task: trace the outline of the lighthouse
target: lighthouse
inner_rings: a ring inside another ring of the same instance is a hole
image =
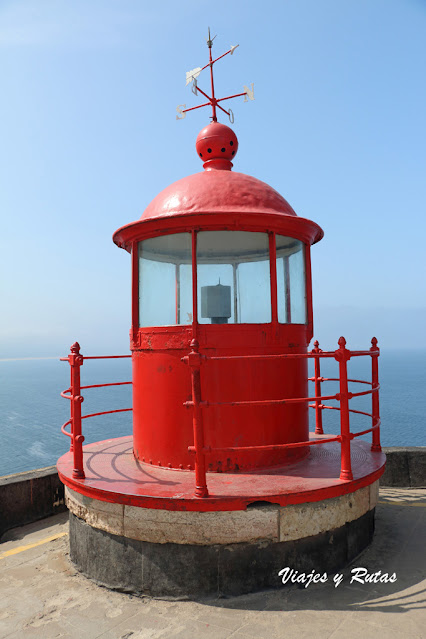
[[[70,557],[80,571],[106,586],[138,593],[181,597],[239,593],[280,585],[285,566],[304,573],[339,570],[366,546],[372,538],[379,477],[384,471],[385,455],[381,452],[377,340],[366,350],[349,351],[344,338],[338,340],[336,351],[322,352],[317,341],[309,351],[313,331],[310,248],[324,236],[316,222],[298,216],[286,200],[268,184],[234,169],[239,143],[233,129],[217,120],[220,112],[233,119],[233,112],[224,108],[225,101],[236,97],[253,98],[253,88],[222,98],[215,97],[214,64],[237,48],[212,59],[213,40],[208,36],[209,63],[186,74],[196,96],[200,93],[208,102],[197,107],[178,106],[178,120],[195,108],[211,106],[211,121],[197,135],[195,148],[203,169],[168,186],[146,207],[140,219],[115,231],[114,243],[131,255],[132,274],[130,349],[132,362],[132,435],[83,446],[81,369],[85,358],[76,342],[67,359],[71,368],[71,385],[63,394],[71,400],[71,418],[62,429],[71,439],[70,449],[58,462],[59,476],[64,481],[70,515]],[[351,398],[371,394],[371,412],[364,412],[367,427],[359,433],[351,429]],[[339,401],[340,434],[328,435],[323,415],[332,399]],[[347,370],[353,357],[365,357],[370,371],[368,380],[353,380]],[[336,379],[324,380],[319,366],[323,358],[336,360]],[[210,94],[201,89],[197,81],[203,71],[210,75]],[[315,432],[309,432],[309,408],[315,410]],[[336,393],[323,389],[330,380],[338,384]],[[365,391],[352,391],[352,382],[365,383]],[[309,379],[308,360],[314,360],[314,376]],[[359,438],[369,433],[369,443]]]

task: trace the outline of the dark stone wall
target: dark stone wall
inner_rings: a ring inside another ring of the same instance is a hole
[[[70,558],[79,571],[99,584],[115,590],[162,597],[185,598],[196,598],[204,596],[223,596],[243,594],[266,588],[282,587],[282,582],[278,572],[287,566],[304,573],[316,572],[329,573],[342,568],[358,555],[371,541],[374,531],[374,508],[358,519],[336,529],[310,537],[288,542],[263,542],[205,546],[169,543],[161,544],[139,541],[117,536],[95,528],[70,513]]]
[[[0,537],[8,530],[66,510],[64,499],[64,485],[60,482],[55,465],[46,468],[0,477]]]
[[[386,464],[385,471],[380,480],[380,486],[387,487],[402,487],[413,488],[426,487],[426,447],[390,447],[382,449],[386,455]]]

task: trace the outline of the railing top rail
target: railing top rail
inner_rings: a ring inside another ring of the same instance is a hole
[[[100,356],[82,356],[84,360],[103,359],[107,359],[126,358],[130,358],[133,356],[130,354],[128,355],[120,355]]]
[[[131,354],[127,355],[121,355],[101,356],[86,356],[80,355],[80,357],[84,360],[106,359],[130,358],[133,356]],[[69,361],[69,357],[60,357],[59,360],[62,361]]]
[[[296,353],[276,354],[272,354],[264,355],[266,354],[252,355],[234,355],[230,356],[226,355],[220,356],[203,356],[204,359],[211,361],[227,360],[248,359],[294,359],[298,358],[302,359],[326,357],[335,358],[335,352],[328,352],[314,353],[308,352],[306,353]]]
[[[244,355],[229,355],[203,356],[203,359],[211,361],[231,360],[246,359],[250,359],[254,360],[258,359],[262,360],[273,359],[309,359],[336,358],[336,351],[322,351],[318,352],[294,353],[268,354]],[[349,357],[356,356],[378,356],[380,351],[372,351],[368,350],[364,351],[352,351],[348,350]]]
[[[367,355],[370,356],[377,357],[381,354],[379,350],[368,350],[366,351],[349,351],[351,357],[355,357]]]

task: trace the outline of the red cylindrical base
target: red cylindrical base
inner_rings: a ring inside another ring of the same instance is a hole
[[[188,452],[188,447],[193,445],[192,408],[185,408],[183,402],[191,400],[191,369],[180,359],[188,354],[193,333],[187,326],[140,330],[140,348],[133,351],[133,431],[134,453],[137,459],[158,466],[186,469],[194,467],[194,455]],[[201,367],[201,388],[202,400],[211,403],[308,397],[307,359],[291,359],[255,360],[245,359],[214,361],[204,361]],[[305,441],[309,438],[308,411],[307,401],[288,405],[236,406],[210,406],[203,408],[205,447],[218,448],[241,446],[260,446]],[[208,357],[228,355],[255,355],[285,353],[305,353],[307,345],[307,328],[301,325],[200,325],[197,337],[200,344],[200,352]],[[266,468],[297,460],[309,453],[308,446],[288,449],[263,451],[210,452],[206,457],[207,470],[215,472],[236,472],[249,469]]]

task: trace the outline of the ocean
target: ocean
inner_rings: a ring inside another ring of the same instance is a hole
[[[60,392],[69,386],[69,364],[55,359],[34,359],[30,360],[0,360],[0,476],[53,465],[69,448],[69,439],[61,433],[61,427],[69,418],[69,401],[60,397]],[[382,446],[426,446],[425,416],[426,412],[426,351],[384,351],[379,358],[381,429]],[[131,381],[131,359],[116,360],[86,360],[81,370],[83,385],[127,381]],[[97,417],[83,421],[83,432],[87,443],[132,434],[132,412]],[[82,406],[83,414],[132,407],[131,386],[84,390],[85,401]],[[370,358],[361,357],[352,359],[348,365],[349,378],[370,380]],[[339,411],[326,410],[323,417],[324,432],[337,433],[339,428]],[[351,415],[351,431],[360,431],[370,427],[370,420],[364,416]],[[321,372],[324,377],[337,377],[337,363],[333,360],[322,360]],[[371,397],[354,398],[349,407],[370,412]],[[323,385],[323,394],[334,394],[338,391],[336,382],[328,382]],[[366,386],[352,385],[352,391],[365,390]],[[314,411],[310,410],[313,423]],[[371,434],[364,438],[371,441]],[[314,384],[309,384],[312,393]]]

